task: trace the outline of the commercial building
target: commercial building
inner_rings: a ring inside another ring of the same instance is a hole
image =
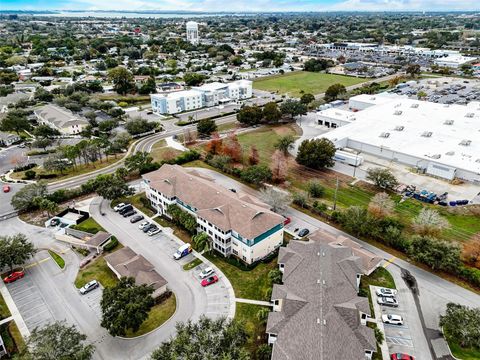
[[[218,83],[220,82],[209,83],[198,87],[194,87],[190,90],[181,91],[164,94],[152,94],[151,97],[152,110],[158,114],[172,114],[199,109],[205,107],[209,107],[245,99],[252,97],[252,82],[247,80],[239,80],[231,83]]]
[[[249,195],[239,192],[233,192],[218,185],[210,177],[177,165],[164,164],[159,170],[143,175],[147,198],[158,213],[170,217],[168,210],[168,205],[176,205],[196,218],[198,231],[207,233],[214,249],[225,256],[234,255],[249,264],[262,259],[281,246],[283,239],[283,217],[269,210],[270,206]]]
[[[473,182],[480,183],[480,102],[472,102],[466,105],[450,105],[409,99],[404,97],[375,95],[361,95],[350,99],[350,107],[360,107],[365,109],[354,113],[348,124],[343,113],[336,116],[336,112],[330,112],[328,122],[338,128],[322,135],[334,142],[338,149],[352,149],[358,152],[370,154],[407,165],[422,173],[448,180],[457,178]],[[326,115],[321,119],[325,122]]]
[[[135,279],[136,285],[145,285],[153,287],[154,291],[152,295],[153,299],[158,297],[167,291],[167,281],[159,274],[154,270],[154,266],[146,259],[141,255],[136,254],[133,250],[128,247],[123,248],[105,256],[105,260],[108,266],[120,280],[121,277],[131,277]]]
[[[193,21],[190,21],[186,23],[186,40],[190,43],[195,45],[199,43],[199,38],[198,23]]]
[[[89,123],[86,119],[80,117],[74,114],[70,111],[66,109],[62,109],[55,105],[45,105],[33,111],[39,122],[38,123],[47,125],[57,130],[61,133],[65,135],[73,135],[80,134]]]
[[[358,296],[361,276],[371,274],[383,260],[364,249],[357,243],[343,236],[338,237],[321,230],[311,233],[309,242],[293,240],[285,247],[280,248],[278,260],[279,268],[282,273],[282,285],[274,284],[272,294],[273,312],[269,313],[266,330],[269,344],[273,345],[272,360],[302,359],[309,360],[327,359],[336,360],[350,359],[355,360],[364,360],[371,357],[376,350],[376,342],[373,329],[367,327],[366,323],[371,316],[368,298]]]
[[[441,67],[446,67],[454,69],[458,69],[459,68],[464,64],[466,64],[474,62],[477,58],[473,57],[464,56],[460,54],[455,54],[445,57],[441,57],[434,60],[434,64]]]
[[[21,138],[19,135],[15,134],[8,133],[4,132],[0,132],[0,146],[9,146],[21,140]]]

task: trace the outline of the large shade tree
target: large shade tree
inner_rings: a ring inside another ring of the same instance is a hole
[[[35,254],[36,251],[34,246],[27,238],[24,234],[19,233],[11,236],[0,236],[0,269],[8,267],[12,273],[15,266],[19,266],[22,265]]]

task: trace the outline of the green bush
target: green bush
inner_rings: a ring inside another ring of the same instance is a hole
[[[36,176],[36,172],[33,170],[26,170],[23,179],[26,180],[33,180]]]
[[[108,252],[109,251],[113,250],[119,243],[118,239],[115,237],[113,235],[109,242],[105,245],[103,249]]]

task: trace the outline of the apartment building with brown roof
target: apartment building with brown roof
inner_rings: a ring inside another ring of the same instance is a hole
[[[207,233],[212,240],[213,248],[225,256],[233,255],[250,264],[264,258],[280,246],[283,241],[283,217],[269,210],[269,206],[253,196],[240,192],[235,193],[215,183],[213,179],[192,169],[186,169],[180,166],[164,164],[159,170],[143,175],[144,182],[147,188],[146,193],[153,207],[161,214],[169,216],[167,211],[168,205],[173,204],[177,205],[183,210],[195,216],[198,224],[198,230]]]

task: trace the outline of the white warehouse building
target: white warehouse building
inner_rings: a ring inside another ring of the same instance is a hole
[[[164,94],[152,94],[151,99],[152,111],[158,114],[174,114],[182,112],[195,110],[201,108],[214,106],[240,100],[247,99],[252,97],[252,82],[247,80],[239,80],[229,83],[218,83],[220,82],[209,83],[198,87],[194,87],[190,90],[181,91]]]
[[[390,101],[378,100],[379,96],[361,95],[359,99],[351,98],[350,103],[358,102],[365,104],[371,96],[372,105],[364,110],[353,113],[354,117],[347,118],[343,112],[337,115],[332,111],[328,120],[330,124],[336,123],[335,129],[321,136],[332,140],[338,149],[351,149],[408,165],[423,173],[447,180],[457,178],[480,184],[480,102],[472,102],[467,105],[449,105],[409,99],[402,97],[390,97]],[[325,114],[322,119],[326,121]]]

